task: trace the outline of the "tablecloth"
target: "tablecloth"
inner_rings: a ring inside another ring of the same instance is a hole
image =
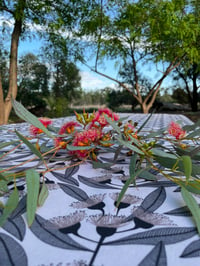
[[[95,169],[89,161],[64,169],[69,162],[65,163],[60,159],[67,155],[61,151],[49,162],[48,166],[55,169],[45,174],[45,181],[48,187],[49,195],[43,206],[38,208],[35,219],[31,227],[27,227],[26,216],[26,186],[23,180],[19,181],[17,185],[21,198],[19,205],[2,228],[0,228],[0,265],[41,266],[131,266],[139,265],[144,266],[173,266],[195,266],[200,265],[200,239],[191,215],[180,194],[180,188],[172,182],[166,179],[161,175],[151,170],[151,174],[157,174],[157,181],[148,181],[142,178],[138,178],[136,186],[130,186],[117,210],[116,201],[125,181],[129,178],[129,164],[130,158],[121,154],[116,164],[106,169],[99,168]],[[25,165],[19,164],[33,155],[26,145],[22,145],[0,161],[0,168],[8,168],[15,165],[18,171],[25,170],[33,166],[39,171],[44,166],[37,160]],[[172,121],[181,121],[182,125],[193,124],[190,120],[182,115],[160,114],[153,114],[143,129],[144,133],[166,127]],[[0,143],[16,139],[15,129],[27,136],[29,127],[28,123],[5,125],[0,128]],[[140,126],[147,117],[143,114],[124,114],[122,116],[127,116]],[[100,153],[98,159],[105,163],[111,162],[113,157],[112,153]],[[54,119],[54,124],[58,126],[71,118]],[[0,199],[6,201],[8,195]],[[195,194],[195,198],[199,201],[199,197]],[[4,151],[8,150],[7,146]]]

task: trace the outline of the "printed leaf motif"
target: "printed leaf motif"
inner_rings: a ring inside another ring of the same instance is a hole
[[[139,266],[167,266],[167,259],[166,254],[165,247],[162,242],[159,242],[152,250],[138,265]]]
[[[183,207],[177,208],[170,211],[164,213],[164,214],[176,216],[192,216],[191,212],[187,206],[185,206]]]
[[[26,228],[23,218],[20,216],[14,219],[8,218],[8,219],[4,225],[3,228],[5,230],[18,239],[18,240],[23,241],[25,235],[26,229]]]
[[[21,265],[25,266],[28,265],[28,262],[26,254],[24,250],[19,244],[17,244],[19,243],[9,236],[3,233],[0,233],[0,248],[1,252],[0,259],[0,265],[12,266],[15,265]]]
[[[88,195],[81,189],[77,187],[69,185],[61,184],[63,183],[58,183],[58,184],[63,191],[67,194],[76,199],[80,201],[86,201],[88,199]]]
[[[124,157],[119,158],[121,157],[117,158],[117,160],[114,160],[114,158],[108,158],[101,156],[100,159],[107,162],[111,163],[111,165],[114,163],[123,164],[127,164],[127,163]]]
[[[162,228],[154,229],[147,231],[146,231],[128,236],[114,241],[104,243],[107,245],[123,245],[134,244],[155,245],[161,241],[165,244],[171,244],[179,242],[190,238],[197,234],[196,228],[192,227],[166,227]]]
[[[26,175],[27,191],[27,221],[29,226],[31,225],[34,219],[37,206],[39,191],[39,185],[40,187],[39,181],[40,183],[40,177],[38,173],[33,169],[30,169],[26,171]]]
[[[65,177],[68,178],[72,176],[76,173],[78,172],[79,168],[79,166],[72,166],[74,167],[67,168],[65,172]]]
[[[200,256],[200,240],[196,240],[196,241],[191,242],[184,250],[182,254],[181,253],[181,257],[185,258],[198,257]]]
[[[164,181],[148,182],[148,183],[146,182],[142,184],[137,184],[137,187],[161,187],[159,186],[166,187],[173,187],[178,185],[171,181],[166,180],[168,181]]]
[[[88,251],[90,250],[81,245],[72,239],[69,235],[61,233],[58,229],[55,229],[45,228],[45,224],[46,220],[41,217],[42,216],[36,215],[35,219],[30,229],[35,235],[37,237],[42,241],[53,246],[65,249],[76,250],[83,250]]]
[[[102,184],[93,180],[90,178],[85,177],[80,175],[78,175],[78,177],[79,181],[91,187],[97,188],[100,189],[115,189],[117,188],[109,185],[103,184]]]
[[[66,183],[68,183],[74,185],[79,186],[79,185],[78,181],[74,178],[71,176],[74,174],[78,171],[79,167],[71,167],[67,169],[66,168],[65,174],[53,171],[51,172],[57,179]]]
[[[164,188],[162,187],[158,187],[157,189],[152,192],[145,198],[141,204],[141,207],[146,211],[153,212],[157,209],[162,205],[166,198],[166,193]]]

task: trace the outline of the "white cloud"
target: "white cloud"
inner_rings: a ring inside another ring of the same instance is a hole
[[[82,88],[86,90],[91,90],[102,89],[106,87],[115,87],[115,84],[110,81],[109,79],[103,78],[96,74],[88,71],[82,71],[80,72],[81,76],[81,80]]]

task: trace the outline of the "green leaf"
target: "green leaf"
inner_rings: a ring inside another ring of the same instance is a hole
[[[5,193],[9,192],[8,186],[7,185],[8,181],[1,180],[0,183],[0,197],[2,193],[2,195]]]
[[[143,123],[137,131],[139,133],[149,120],[151,117],[153,113],[153,112],[150,114],[149,114],[145,121]]]
[[[20,103],[15,100],[12,100],[13,107],[16,113],[20,118],[29,123],[42,130],[45,134],[51,138],[55,137],[50,133],[50,132],[38,119],[38,118],[31,113]]]
[[[161,157],[173,159],[176,159],[177,161],[178,157],[177,156],[171,153],[168,153],[160,149],[154,148],[151,149],[151,150],[154,156],[155,155]]]
[[[6,181],[6,179],[4,175],[0,173],[0,182],[2,180]]]
[[[42,206],[47,198],[49,193],[48,190],[48,188],[46,184],[44,183],[46,182],[43,182],[41,190],[39,194],[38,201],[38,206]]]
[[[0,145],[0,149],[1,149],[8,146],[15,144],[18,144],[19,143],[18,139],[17,141],[13,141],[1,143]]]
[[[187,182],[183,180],[177,179],[178,180],[173,180],[173,182],[174,182],[181,186],[182,187],[183,187],[192,193],[199,194],[200,194],[200,182],[199,180],[195,180],[189,181]]]
[[[153,174],[146,170],[144,170],[144,171],[140,173],[138,177],[140,178],[144,178],[143,179],[152,181],[157,180],[157,176]]]
[[[95,148],[96,147],[92,145],[90,146],[79,146],[67,145],[67,149],[71,151],[84,150],[90,150]]]
[[[96,169],[100,168],[105,169],[110,169],[111,166],[113,166],[113,163],[103,163],[96,161],[92,161],[93,168]]]
[[[137,177],[135,175],[136,168],[137,156],[138,158],[137,154],[133,154],[131,157],[130,163],[129,166],[129,170],[130,178],[134,178],[133,181],[134,185],[136,184],[135,182],[135,178],[133,177]]]
[[[19,200],[19,193],[17,189],[15,188],[12,193],[9,197],[6,203],[5,207],[3,211],[3,213],[0,217],[0,226],[4,226],[3,225],[6,221],[7,219],[10,215],[16,208],[18,204]]]
[[[192,214],[196,224],[199,235],[200,235],[200,209],[198,205],[198,204],[193,196],[183,187],[181,189],[181,193],[184,200],[186,204],[190,210]]]
[[[183,161],[184,171],[186,177],[186,181],[188,181],[191,176],[192,172],[192,162],[190,156],[184,155],[182,156],[181,157]]]
[[[119,144],[121,144],[126,147],[139,154],[144,155],[144,153],[139,149],[135,146],[130,143],[129,141],[125,141],[118,137],[115,138],[121,143]]]
[[[124,185],[120,192],[117,200],[116,207],[118,208],[119,205],[123,197],[127,190],[131,183],[132,184],[134,182],[135,178],[141,174],[145,169],[138,169],[132,176],[132,177],[127,180]]]
[[[115,122],[109,117],[105,114],[104,115],[104,116],[107,121],[113,128],[113,129],[121,135],[121,132],[120,127],[115,123],[117,122]]]
[[[200,129],[199,128],[193,131],[185,137],[189,138],[194,138],[195,137],[199,138],[200,133]]]
[[[42,160],[43,160],[43,158],[41,154],[32,143],[28,141],[25,137],[15,130],[16,135],[20,138],[19,139],[23,141],[24,143],[25,144],[26,144],[31,151]]]
[[[33,169],[30,169],[26,171],[26,175],[27,191],[27,222],[30,227],[34,220],[37,207],[38,198],[39,192],[40,181],[40,177],[38,173]]]

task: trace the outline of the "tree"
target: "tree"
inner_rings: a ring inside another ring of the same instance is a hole
[[[45,107],[46,104],[43,98],[49,95],[49,87],[50,75],[48,69],[46,65],[40,62],[39,58],[33,54],[29,53],[20,58],[19,62],[18,81],[18,91],[17,100],[21,101],[24,106],[30,108],[36,108]]]
[[[192,111],[198,111],[198,91],[200,84],[200,66],[199,62],[200,58],[200,6],[198,0],[193,0],[191,1],[184,1],[184,11],[182,15],[182,22],[180,25],[180,29],[177,35],[177,39],[180,39],[179,35],[184,35],[184,39],[179,43],[182,45],[177,45],[175,50],[177,54],[184,53],[184,57],[181,61],[179,66],[175,69],[174,76],[174,81],[181,83],[175,86],[180,86],[184,89],[188,96],[188,101],[190,104]],[[167,42],[162,44],[168,46],[168,42],[172,42],[175,41],[171,38],[171,34],[169,34]],[[172,59],[171,53],[166,56],[166,61],[171,61]]]
[[[52,91],[55,97],[57,98],[62,97],[66,98],[68,101],[72,101],[73,98],[76,97],[77,91],[77,89],[79,89],[81,84],[80,83],[81,78],[79,72],[79,70],[74,63],[70,62],[68,62],[64,59],[58,59],[58,61],[56,62],[54,67],[55,69],[53,76],[54,80],[52,87]]]
[[[200,86],[200,65],[193,63],[189,68],[186,63],[183,62],[176,70],[174,76],[174,80],[180,82],[180,84],[183,88],[183,93],[186,94],[187,98],[187,103],[188,101],[190,105],[193,112],[199,111],[198,110],[198,103],[199,99],[198,94],[198,90]]]
[[[29,1],[25,0],[15,0],[11,1],[5,0],[0,0],[0,13],[1,17],[4,17],[4,21],[3,26],[0,27],[2,40],[3,40],[9,36],[10,38],[9,60],[9,88],[6,96],[4,95],[5,91],[3,87],[2,80],[0,82],[0,110],[1,116],[0,125],[8,122],[9,115],[12,108],[12,104],[11,99],[17,97],[17,69],[18,53],[19,41],[20,39],[32,36],[31,28],[34,27],[34,31],[40,36],[45,37],[47,41],[50,38],[54,38],[54,41],[62,35],[60,29],[65,24],[65,33],[71,31],[72,27],[76,27],[76,21],[80,20],[80,16],[76,16],[82,1],[75,1],[59,0],[55,1],[51,0],[33,0]],[[14,23],[10,27],[10,22]]]
[[[96,46],[96,59],[95,66],[90,68],[95,72],[118,83],[122,87],[128,90],[141,106],[144,113],[148,112],[152,106],[158,93],[163,81],[180,63],[190,51],[190,45],[189,39],[192,35],[196,40],[196,28],[197,24],[193,25],[186,10],[188,7],[186,1],[165,1],[157,0],[121,1],[119,5],[117,1],[102,1],[100,7],[96,12],[96,16],[92,18],[88,18],[88,22],[83,29],[83,34],[87,34],[93,37],[92,41]],[[134,82],[134,86],[132,88],[119,80],[99,71],[98,66],[99,59],[107,57],[115,60],[120,59],[123,65],[130,65]],[[141,93],[141,87],[139,77],[139,67],[141,67],[141,63],[146,63],[150,61],[159,64],[163,63],[163,69],[160,70],[161,76],[153,85],[145,97]]]
[[[130,97],[130,92],[124,89],[120,90],[121,89],[116,89],[106,88],[107,95],[106,99],[108,104],[108,107],[112,109],[112,110],[116,110],[116,108],[123,104],[131,105],[132,107],[132,112],[137,104],[137,103],[136,99],[134,97]]]
[[[177,103],[183,104],[187,104],[188,102],[188,96],[186,92],[182,89],[180,88],[176,88],[173,92],[172,97],[175,101],[176,100]]]

